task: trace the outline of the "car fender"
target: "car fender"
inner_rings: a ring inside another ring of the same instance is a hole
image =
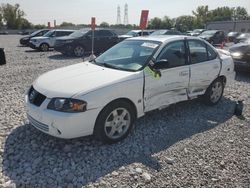
[[[127,99],[131,101],[134,105],[136,107],[137,113],[137,117],[140,117],[144,115],[143,104],[143,73],[142,76],[135,79],[128,80],[100,88],[85,94],[81,94],[81,93],[74,96],[71,98],[76,98],[87,102],[87,108],[88,110],[97,109],[100,111],[107,105],[111,102],[118,99]]]

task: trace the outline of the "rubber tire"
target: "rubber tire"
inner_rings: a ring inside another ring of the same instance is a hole
[[[78,45],[74,47],[73,52],[74,56],[77,57],[83,57],[84,56],[85,50],[83,46]],[[81,55],[80,56],[75,53],[75,49],[78,47],[81,47],[83,50],[83,54]]]
[[[133,108],[130,104],[123,100],[117,100],[119,101],[115,101],[109,104],[105,107],[103,109],[99,114],[96,121],[94,129],[94,136],[99,140],[104,143],[111,144],[118,142],[126,138],[133,127],[133,124],[136,118],[135,113]],[[117,108],[126,108],[128,112],[129,112],[131,117],[131,121],[128,129],[126,133],[121,137],[116,139],[112,139],[108,137],[105,133],[104,126],[105,121],[110,113]]]
[[[41,52],[42,51],[44,52],[49,51],[49,45],[45,43],[42,43],[39,48]],[[44,45],[45,45],[47,46],[47,50],[45,50],[41,47]]]
[[[216,105],[221,99],[223,95],[224,90],[224,86],[225,87],[223,82],[221,78],[217,78],[217,79],[213,81],[207,89],[204,95],[203,94],[203,99],[205,104],[211,106]],[[211,91],[212,93],[212,89],[213,85],[217,82],[220,82],[221,83],[223,88],[222,87],[222,92],[220,97],[216,103],[215,101],[215,103],[211,101],[210,97]]]

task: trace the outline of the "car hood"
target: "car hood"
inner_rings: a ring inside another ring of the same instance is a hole
[[[41,36],[39,37],[33,37],[30,39],[41,40],[48,39],[50,37]]]
[[[80,63],[62,68],[56,69],[52,71],[46,73],[42,75],[33,83],[33,87],[39,92],[43,94],[49,98],[58,97],[72,97],[76,95],[81,94],[82,95],[101,88],[118,83],[139,78],[140,73],[136,72],[131,72],[102,67],[88,62]]]
[[[244,52],[250,52],[250,44],[246,43],[239,43],[237,44],[236,44],[230,47],[229,50],[229,51],[233,52],[237,52],[235,51],[240,52],[246,53]]]
[[[130,35],[119,35],[118,38],[132,38],[132,36]]]
[[[212,37],[212,35],[199,35],[200,38],[204,39],[208,39]]]

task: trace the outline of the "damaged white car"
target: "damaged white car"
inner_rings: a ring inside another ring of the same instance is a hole
[[[234,64],[232,58],[222,53],[218,53],[216,49],[207,42],[199,38],[183,36],[150,36],[148,37],[140,37],[128,39],[116,45],[98,57],[94,60],[69,66],[51,71],[40,76],[32,85],[27,94],[25,99],[27,107],[28,119],[33,126],[42,131],[53,136],[67,139],[94,134],[100,140],[107,143],[113,143],[124,139],[129,133],[135,120],[149,111],[166,107],[174,103],[191,99],[202,96],[207,104],[212,105],[217,104],[220,100],[223,94],[224,87],[235,78]]]

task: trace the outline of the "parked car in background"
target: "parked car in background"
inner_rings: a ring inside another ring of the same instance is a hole
[[[22,30],[18,32],[18,34],[23,35],[29,35],[30,33],[30,31],[26,30]]]
[[[196,29],[194,30],[187,35],[194,36],[198,36],[205,31],[207,30],[205,29]]]
[[[229,32],[227,35],[227,42],[232,42],[236,43],[236,38],[241,34],[238,32]]]
[[[218,30],[208,30],[203,32],[198,36],[201,38],[207,41],[213,45],[220,44],[224,42],[225,40],[225,36],[224,31]]]
[[[153,30],[132,30],[130,31],[124,35],[119,35],[118,38],[119,36],[119,41],[125,40],[125,39],[134,37],[143,36],[147,36],[154,32]]]
[[[92,30],[88,29],[83,29],[81,30],[75,31],[75,32],[68,36],[63,37],[56,40],[55,46],[54,49],[59,52],[66,55],[73,55],[77,57],[81,57],[85,54],[87,54],[91,53],[92,47]],[[118,37],[116,33],[114,31],[106,29],[96,29],[94,32],[94,53],[97,55],[105,51],[117,43],[118,43]]]
[[[250,33],[244,33],[240,34],[237,38],[236,36],[236,40],[235,43],[243,42],[249,39],[250,37]]]
[[[57,137],[68,139],[94,134],[99,139],[104,142],[111,143],[117,142],[125,138],[129,133],[133,126],[135,120],[150,111],[164,108],[172,104],[202,96],[206,104],[211,105],[217,104],[220,100],[223,94],[224,87],[234,79],[235,75],[233,61],[231,57],[220,53],[209,43],[196,37],[162,35],[160,36],[154,36],[130,38],[119,43],[102,54],[94,60],[85,62],[54,70],[44,74],[37,78],[30,88],[25,98],[27,109],[27,115],[30,122],[33,126],[47,134]]]
[[[8,35],[9,34],[8,31],[0,31],[0,35]]]
[[[51,30],[49,29],[40,29],[42,30],[38,30],[32,33],[31,34],[20,39],[20,44],[26,46],[30,45],[29,44],[30,39],[33,37],[37,37],[42,36],[49,31]]]
[[[250,38],[245,41],[234,45],[229,48],[229,50],[234,61],[235,65],[235,69],[241,71],[250,71]]]
[[[55,29],[48,32],[44,35],[39,37],[34,37],[30,39],[29,46],[34,49],[37,49],[41,51],[48,51],[49,49],[54,47],[57,38],[58,39],[59,37],[66,36],[71,34],[76,30],[69,30]]]
[[[176,30],[160,29],[162,30],[157,30],[153,32],[150,34],[151,36],[154,35],[182,35],[182,33]]]

